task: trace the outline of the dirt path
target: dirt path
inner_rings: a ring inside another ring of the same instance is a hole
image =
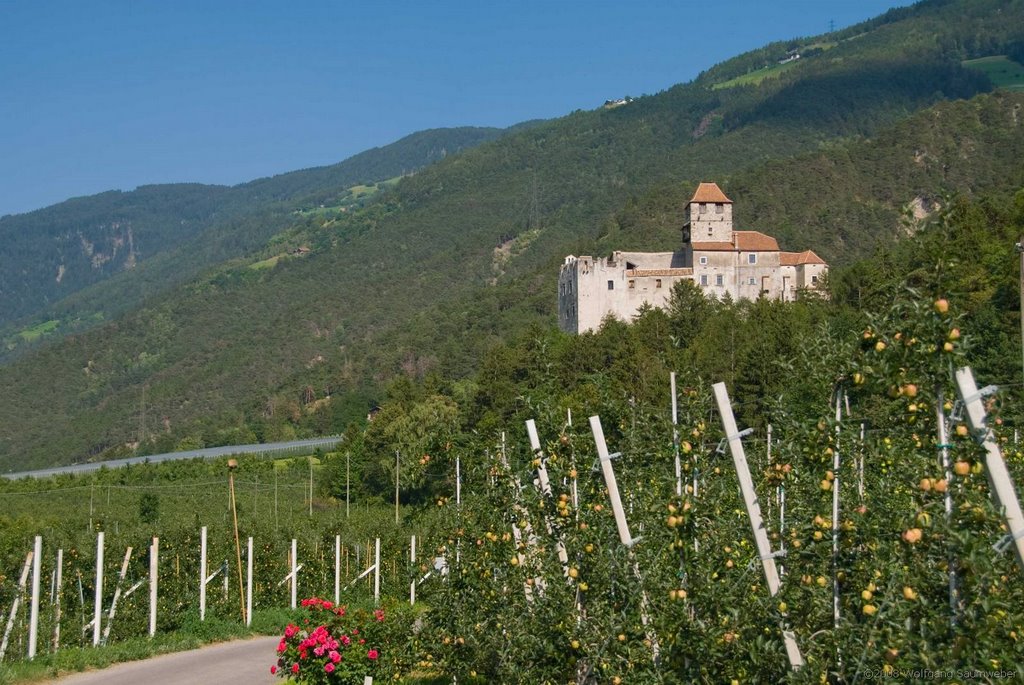
[[[270,674],[270,666],[276,659],[275,648],[281,637],[271,636],[216,644],[189,651],[163,655],[146,660],[118,664],[102,670],[76,674],[46,682],[63,685],[269,685],[279,680]]]

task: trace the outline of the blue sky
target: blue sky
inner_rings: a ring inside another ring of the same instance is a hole
[[[367,148],[386,144],[419,129],[464,125],[499,126],[596,107],[609,98],[654,93],[690,79],[717,62],[772,41],[827,32],[831,20],[838,29],[908,2],[898,0],[618,0],[419,1],[315,2],[108,0],[65,2],[56,0],[0,0],[0,215],[28,211],[72,197],[151,183],[192,182],[232,184],[296,169],[334,163]]]

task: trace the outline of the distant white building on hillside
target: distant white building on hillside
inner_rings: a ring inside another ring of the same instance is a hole
[[[756,231],[733,230],[732,202],[715,183],[701,183],[686,208],[682,233],[682,251],[651,253],[615,251],[610,258],[596,259],[590,256],[567,256],[559,274],[558,319],[561,330],[576,334],[597,329],[608,314],[624,320],[631,320],[644,304],[662,308],[666,305],[676,282],[688,280],[699,286],[708,294],[721,298],[728,294],[732,299],[755,299],[761,297],[793,301],[801,288],[816,288],[828,265],[812,251],[782,252],[775,238]]]

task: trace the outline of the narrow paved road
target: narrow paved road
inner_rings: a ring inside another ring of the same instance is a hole
[[[270,674],[270,665],[276,661],[275,648],[281,637],[271,636],[211,645],[194,650],[158,656],[147,660],[118,664],[102,670],[76,674],[46,682],[61,685],[268,685],[279,681]]]
[[[200,458],[209,459],[232,455],[278,453],[304,449],[333,448],[343,440],[339,435],[319,438],[282,442],[213,447],[184,451],[56,467],[38,470],[5,473],[0,475],[11,480],[29,477],[42,478],[64,474],[79,474],[97,471],[103,468],[112,469],[131,465]]]

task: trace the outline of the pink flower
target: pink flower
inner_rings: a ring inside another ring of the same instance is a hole
[[[277,647],[277,652],[281,653],[285,652],[287,648],[287,644],[283,638],[279,643]]]
[[[285,637],[288,638],[292,637],[298,631],[298,627],[290,623],[285,630]]]
[[[341,641],[345,646],[349,646],[351,642],[351,639],[346,635],[341,636]]]
[[[327,662],[324,667],[324,671],[327,673],[332,673],[335,669],[335,664],[332,662]]]
[[[374,611],[374,615],[377,621],[379,622],[383,622],[385,617],[384,616],[384,612],[382,609],[378,609]]]
[[[300,668],[298,663],[294,663],[296,664],[293,664],[291,670],[293,674],[297,674],[299,672]]]
[[[367,653],[367,657],[371,660],[375,660],[377,659],[379,655],[378,651],[374,649],[370,649]]]
[[[357,642],[361,645],[365,644],[366,640],[365,639],[361,639]]]
[[[341,656],[339,652],[333,650],[328,653],[330,660],[334,663],[339,663],[341,660]]]
[[[270,669],[270,673],[273,675],[276,674],[277,670],[277,666],[275,665],[271,665]]]

